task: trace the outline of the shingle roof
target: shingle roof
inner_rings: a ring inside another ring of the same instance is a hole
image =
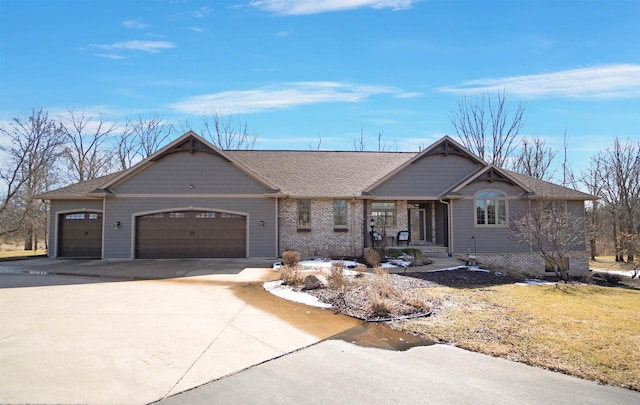
[[[87,194],[99,188],[125,171],[120,171],[113,173],[90,180],[73,184],[35,196],[40,199],[56,199],[87,198]]]
[[[143,170],[147,163],[173,148],[181,148],[181,142],[201,143],[211,150],[232,161],[249,175],[254,176],[265,184],[293,198],[344,198],[361,196],[370,187],[386,177],[391,178],[394,171],[400,170],[421,154],[414,152],[305,151],[232,150],[220,151],[192,132],[188,132],[158,152],[128,170],[117,172],[88,181],[74,184],[36,196],[42,199],[69,199],[97,197],[102,193],[111,193],[107,188],[128,176],[135,176],[138,170]],[[548,198],[586,200],[597,199],[594,196],[551,183],[513,172],[494,168],[507,174],[533,193],[529,198]],[[446,154],[448,144],[455,148],[462,148],[449,138],[445,137],[421,153],[424,154],[435,147],[444,145]]]
[[[278,186],[285,193],[293,197],[324,197],[329,198],[359,196],[364,189],[413,157],[416,153],[396,152],[360,152],[312,151],[226,151],[228,156],[265,177]]]
[[[597,200],[598,197],[552,183],[515,172],[503,170],[529,188],[535,193],[531,198],[540,198],[566,200]]]

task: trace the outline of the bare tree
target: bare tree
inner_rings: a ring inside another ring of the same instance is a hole
[[[378,131],[377,138],[377,151],[381,152],[384,151],[388,151],[392,150],[392,145],[388,144],[384,137],[384,131]],[[354,149],[357,151],[366,151],[366,146],[365,137],[363,129],[361,127],[360,135],[354,141]],[[397,144],[396,147],[397,150]]]
[[[357,151],[365,151],[366,149],[365,142],[365,138],[363,128],[361,128],[360,135],[355,139],[354,140],[354,149]]]
[[[0,169],[0,177],[4,183],[2,189],[3,193],[0,205],[0,236],[15,232],[22,228],[25,228],[25,249],[30,249],[33,242],[33,232],[34,224],[41,220],[36,214],[40,208],[34,199],[34,195],[46,191],[50,185],[53,178],[54,166],[60,155],[62,145],[61,130],[60,125],[51,119],[46,111],[34,108],[29,118],[14,117],[7,126],[0,126],[0,133],[9,139],[9,145],[0,145],[0,150],[3,155],[3,163]]]
[[[537,137],[530,139],[526,137],[522,139],[520,151],[513,162],[512,167],[514,171],[542,180],[550,180],[553,176],[552,163],[557,153],[545,144],[547,143],[543,138]]]
[[[600,179],[602,171],[601,163],[602,163],[600,159],[592,159],[589,166],[586,170],[582,171],[580,177],[581,183],[585,185],[587,192],[592,195],[597,196],[601,195],[601,189],[602,185]],[[599,203],[596,199],[587,210],[588,215],[587,230],[588,239],[590,247],[590,252],[591,260],[596,260],[597,252],[597,240],[601,232],[599,220]]]
[[[477,98],[464,97],[459,101],[457,110],[448,116],[452,125],[463,145],[484,160],[497,166],[504,167],[508,159],[513,153],[518,144],[518,138],[524,125],[524,106],[518,105],[512,113],[508,104],[504,91],[493,96],[484,92]]]
[[[613,219],[613,228],[612,233],[616,254],[616,261],[624,262],[624,252],[627,252],[627,261],[634,261],[635,252],[633,244],[626,243],[623,234],[630,235],[640,233],[640,142],[633,142],[628,140],[623,144],[616,136],[612,146],[593,159],[598,159],[601,169],[599,178],[600,188],[600,194],[605,208],[610,214]]]
[[[147,157],[154,153],[169,139],[173,132],[173,125],[164,121],[155,113],[150,118],[144,118],[141,114],[135,121],[129,120],[120,134],[117,138],[117,157],[119,167],[124,170],[132,166],[136,161]]]
[[[212,142],[217,147],[224,150],[237,149],[249,150],[254,149],[257,139],[257,135],[250,133],[247,124],[243,122],[231,115],[222,115],[216,112],[201,115],[201,126],[199,134]],[[189,122],[186,120],[185,125],[189,126]]]
[[[537,201],[532,203],[528,210],[520,217],[512,220],[509,231],[512,238],[531,247],[533,252],[541,256],[544,260],[552,265],[557,276],[561,277],[563,281],[567,282],[569,277],[568,268],[568,253],[578,246],[584,243],[584,221],[582,215],[572,213],[562,206]]]
[[[318,142],[316,146],[315,146],[310,143],[309,144],[309,149],[312,150],[321,150],[322,138],[320,134],[318,134]]]
[[[85,111],[79,112],[71,108],[62,124],[62,132],[66,141],[63,153],[63,158],[67,166],[69,175],[72,180],[80,182],[90,180],[105,174],[112,168],[113,158],[107,147],[107,142],[117,128],[117,123],[106,122],[101,113],[95,121],[92,116],[87,116]]]

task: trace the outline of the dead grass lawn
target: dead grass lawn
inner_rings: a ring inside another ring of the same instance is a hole
[[[587,285],[546,285],[536,286],[514,285],[503,285],[488,288],[458,289],[443,287],[421,289],[424,298],[436,299],[440,302],[436,313],[430,318],[411,320],[393,324],[394,328],[419,334],[441,342],[452,343],[460,347],[525,363],[608,384],[640,391],[640,353],[638,346],[640,339],[640,291]]]
[[[47,254],[47,250],[36,250],[38,251],[30,250],[12,250],[10,251],[0,251],[0,259],[3,259],[15,257],[22,257],[40,255],[45,255]]]
[[[589,260],[589,269],[598,269],[614,271],[629,270],[629,266],[625,263],[620,263],[615,261],[615,256],[596,256],[596,260]]]

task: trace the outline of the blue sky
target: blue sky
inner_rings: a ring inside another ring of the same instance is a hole
[[[197,120],[200,114],[210,111],[236,115],[258,136],[257,149],[308,149],[322,139],[321,149],[354,150],[354,140],[363,130],[368,150],[377,148],[377,133],[383,131],[385,140],[392,150],[415,151],[446,134],[455,136],[449,118],[461,96],[504,90],[513,103],[526,106],[524,135],[544,137],[550,145],[561,149],[564,130],[569,135],[569,155],[576,170],[584,167],[590,157],[610,144],[614,136],[640,140],[640,0],[545,1],[292,0],[164,1],[68,1],[0,0],[0,120],[27,115],[33,107],[43,107],[56,117],[72,107],[121,122],[129,118],[156,113],[168,120]]]

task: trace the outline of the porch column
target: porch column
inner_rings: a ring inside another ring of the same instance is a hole
[[[435,206],[435,202],[431,200],[431,228],[432,232],[431,237],[432,241],[431,241],[434,245],[436,242],[436,221]]]

